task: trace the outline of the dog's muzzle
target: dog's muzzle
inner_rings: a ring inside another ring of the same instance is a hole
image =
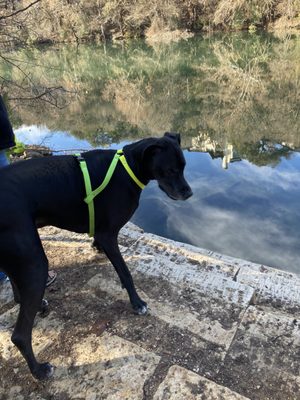
[[[190,187],[187,185],[179,189],[174,190],[174,188],[171,188],[161,184],[159,184],[159,188],[167,194],[168,196],[169,197],[174,200],[186,200],[192,196],[194,194],[193,193]]]
[[[182,200],[186,200],[192,196],[193,194],[193,193],[190,187],[187,187],[187,189],[186,187],[182,193]]]

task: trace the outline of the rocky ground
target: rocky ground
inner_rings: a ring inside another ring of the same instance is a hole
[[[22,400],[111,399],[145,400],[236,399],[282,400],[300,399],[300,278],[295,275],[234,259],[148,234],[129,223],[120,236],[120,246],[134,277],[138,291],[151,309],[145,317],[133,314],[126,293],[121,287],[114,270],[104,255],[95,252],[87,236],[68,233],[52,227],[39,230],[51,265],[58,273],[57,281],[45,292],[50,305],[50,314],[45,318],[37,316],[33,336],[34,349],[40,361],[48,361],[55,365],[54,377],[46,382],[37,382],[31,376],[23,359],[9,340],[18,310],[13,301],[9,282],[0,283],[0,399]]]

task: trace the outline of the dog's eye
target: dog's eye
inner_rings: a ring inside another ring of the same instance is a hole
[[[168,168],[168,172],[167,170],[168,175],[174,175],[178,173],[179,171],[178,170],[174,168],[170,168],[169,170]]]

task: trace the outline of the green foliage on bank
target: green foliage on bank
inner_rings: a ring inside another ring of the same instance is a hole
[[[138,37],[146,35],[150,36],[168,30],[187,30],[193,32],[219,30],[236,30],[247,29],[253,32],[258,28],[291,28],[300,29],[300,0],[156,0],[57,0],[46,0],[34,2],[29,0],[19,0],[21,1],[5,2],[5,7],[0,7],[0,44],[6,44],[10,42],[31,43],[58,42],[77,42],[115,38]]]
[[[18,156],[24,153],[25,149],[25,147],[24,143],[20,142],[21,141],[16,141],[16,143],[15,147],[12,148],[7,151],[8,154],[14,156],[14,155]]]

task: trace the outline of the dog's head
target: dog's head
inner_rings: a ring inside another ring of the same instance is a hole
[[[146,156],[151,179],[156,179],[161,190],[162,190],[171,198],[175,200],[185,200],[192,196],[192,191],[189,185],[184,178],[185,159],[180,146],[180,134],[166,132],[162,138],[155,140],[146,150]]]

